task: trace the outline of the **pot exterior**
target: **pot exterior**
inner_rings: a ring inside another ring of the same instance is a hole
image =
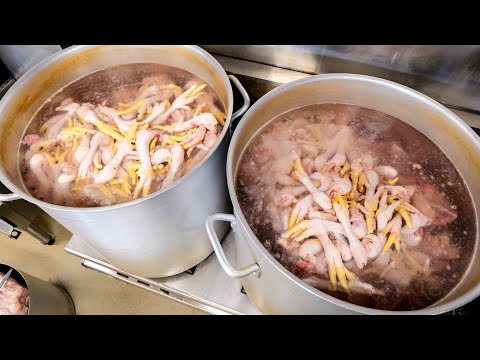
[[[231,205],[228,194],[225,175],[225,160],[229,137],[224,137],[221,145],[202,167],[192,176],[182,181],[168,191],[132,205],[99,212],[63,211],[41,207],[42,209],[73,233],[80,237],[100,254],[111,264],[120,269],[140,276],[152,278],[174,275],[187,270],[198,264],[211,254],[213,250],[204,227],[205,220],[212,212],[219,211],[231,212]],[[218,223],[217,231],[223,237],[229,227],[224,223]]]
[[[314,76],[289,83],[274,89],[259,100],[249,109],[236,129],[230,145],[227,160],[227,181],[236,219],[235,226],[235,237],[238,269],[256,262],[262,271],[259,279],[251,275],[241,280],[248,297],[266,314],[339,314],[352,313],[375,314],[435,314],[444,313],[462,306],[480,295],[480,253],[478,245],[480,190],[480,139],[461,119],[440,104],[419,92],[393,82],[368,76],[349,74],[326,74]],[[378,310],[355,305],[334,298],[308,285],[292,274],[271,255],[254,235],[241,211],[235,190],[235,177],[243,151],[258,129],[270,120],[288,110],[317,103],[341,103],[357,105],[381,111],[402,120],[420,131],[441,148],[456,167],[464,179],[474,202],[475,214],[477,225],[476,243],[471,263],[464,276],[453,290],[437,303],[425,309],[401,312]]]
[[[72,300],[66,291],[54,285],[31,275],[20,272],[25,279],[30,293],[30,298],[29,315],[75,315],[75,308]]]
[[[236,216],[237,221],[235,227],[235,244],[237,268],[243,268],[253,263],[257,263],[260,267],[262,271],[260,278],[251,275],[241,279],[241,283],[250,299],[266,314],[298,314],[302,315],[311,314],[332,314],[345,315],[358,313],[326,300],[317,294],[313,292],[306,290],[288,277],[283,275],[273,263],[256,247],[251,246],[251,241],[245,229],[238,221],[238,216]]]

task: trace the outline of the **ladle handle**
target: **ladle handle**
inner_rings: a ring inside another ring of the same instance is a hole
[[[258,264],[254,263],[240,270],[238,270],[231,266],[226,258],[225,254],[215,231],[214,224],[215,221],[223,221],[230,222],[233,229],[235,225],[235,216],[230,214],[220,213],[210,215],[207,219],[206,224],[206,230],[212,245],[217,258],[223,270],[231,277],[238,278],[242,278],[254,273],[258,279],[261,275],[261,270]]]
[[[243,86],[237,78],[233,75],[228,75],[228,76],[232,83],[236,86],[244,100],[244,103],[241,108],[234,113],[232,115],[231,120],[232,122],[239,118],[241,116],[246,112],[250,105],[250,98],[248,94]]]
[[[14,193],[9,193],[11,194],[0,194],[0,202],[5,201],[5,202],[10,201],[21,199],[22,198],[18,195]]]

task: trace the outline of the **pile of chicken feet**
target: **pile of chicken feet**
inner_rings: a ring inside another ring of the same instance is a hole
[[[348,138],[350,130],[346,127],[336,134],[325,151],[313,159],[308,157],[297,157],[293,162],[290,177],[302,185],[285,187],[277,193],[275,202],[282,210],[281,214],[283,231],[278,240],[279,244],[291,254],[302,259],[297,265],[311,273],[327,274],[334,289],[339,281],[344,292],[357,290],[363,293],[382,295],[383,292],[362,281],[344,265],[353,259],[359,270],[391,249],[399,251],[407,245],[414,246],[420,242],[422,233],[419,228],[429,225],[432,221],[411,204],[410,200],[415,191],[414,186],[402,186],[396,185],[399,178],[397,170],[391,166],[380,164],[374,164],[374,158],[369,154],[348,154],[349,162],[343,145]]]

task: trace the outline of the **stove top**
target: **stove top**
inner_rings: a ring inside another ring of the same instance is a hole
[[[143,278],[116,268],[110,264],[99,254],[79,238],[74,235],[66,246],[65,251],[84,259],[83,266],[120,280],[181,302],[213,314],[261,314],[261,311],[250,302],[238,280],[228,277],[221,268],[214,253],[195,267],[181,274],[165,278],[151,279]],[[251,99],[252,104],[267,92],[286,82],[310,76],[310,73],[302,72],[252,61],[243,60],[229,56],[219,55],[207,47],[228,73],[236,76],[246,89]],[[480,136],[480,111],[462,106],[452,105],[443,101],[441,102],[448,107],[472,127]],[[234,264],[235,253],[233,232],[229,231],[222,242],[227,258]],[[462,315],[480,311],[480,298],[465,306],[448,313]],[[242,103],[241,95],[234,90],[234,104],[238,105]],[[237,124],[233,123],[232,127],[233,131]],[[365,73],[365,71],[355,71],[359,73]]]
[[[117,279],[180,302],[212,314],[261,314],[261,312],[255,305],[251,303],[243,290],[239,280],[230,278],[221,268],[214,253],[198,265],[178,275],[156,279],[144,278],[118,269],[111,265],[98,253],[78,237],[74,235],[65,248],[66,251],[84,259],[82,265],[90,269],[100,272]],[[223,248],[229,261],[235,263],[235,252],[233,231],[229,230],[222,243]]]

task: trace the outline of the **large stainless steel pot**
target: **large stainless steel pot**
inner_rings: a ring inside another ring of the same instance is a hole
[[[327,74],[314,76],[289,83],[279,87],[267,94],[254,104],[244,116],[236,129],[229,148],[227,160],[227,177],[228,187],[234,208],[234,215],[226,214],[214,214],[208,218],[206,226],[216,254],[222,267],[230,276],[240,278],[248,297],[264,312],[270,314],[336,314],[353,313],[376,314],[393,314],[398,312],[377,310],[355,305],[339,300],[320,291],[303,282],[280,264],[263,246],[251,230],[240,208],[235,189],[235,178],[241,155],[247,144],[257,130],[268,121],[285,112],[298,107],[319,103],[342,103],[358,105],[387,113],[409,124],[424,134],[440,147],[455,165],[465,180],[475,203],[476,210],[480,201],[480,139],[461,119],[436,101],[414,90],[390,81],[367,76],[348,74]],[[446,312],[461,306],[480,295],[480,251],[478,247],[478,225],[473,259],[465,275],[454,289],[444,298],[435,304],[422,310],[403,312],[409,314],[436,314]],[[213,227],[216,221],[230,222],[235,232],[236,256],[238,270],[232,267],[226,259]],[[478,209],[475,215],[479,224]]]
[[[49,57],[30,70],[16,82],[0,102],[0,181],[14,193],[0,196],[0,202],[22,198],[37,205],[72,232],[79,236],[101,254],[111,264],[126,271],[145,277],[161,277],[176,274],[195,266],[213,252],[203,224],[208,215],[216,211],[228,211],[231,207],[228,197],[225,175],[225,159],[229,141],[229,126],[231,121],[245,112],[249,104],[248,96],[236,78],[230,76],[244,97],[245,105],[232,116],[233,98],[229,78],[218,62],[208,53],[196,46],[163,46],[138,45],[134,46],[77,46],[68,48]],[[214,88],[226,106],[227,114],[226,122],[217,144],[208,156],[192,171],[171,186],[134,201],[111,206],[92,208],[78,208],[53,205],[39,200],[29,195],[22,184],[17,165],[17,155],[21,138],[27,124],[39,107],[56,92],[68,84],[92,72],[112,66],[126,63],[159,63],[182,68],[202,78]],[[217,229],[223,234],[228,228],[224,224]]]

